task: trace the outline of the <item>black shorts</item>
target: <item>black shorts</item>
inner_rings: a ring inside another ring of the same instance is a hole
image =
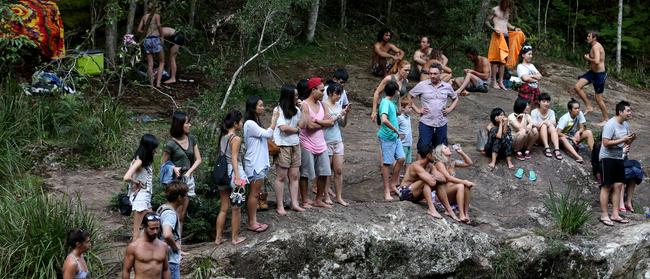
[[[601,161],[601,168],[603,179],[603,185],[607,187],[611,186],[615,183],[625,183],[625,171],[624,160],[620,159],[603,158]]]
[[[601,94],[604,92],[604,88],[605,82],[607,76],[607,72],[601,72],[597,73],[595,72],[589,71],[579,77],[586,80],[593,85],[595,93],[597,94]]]

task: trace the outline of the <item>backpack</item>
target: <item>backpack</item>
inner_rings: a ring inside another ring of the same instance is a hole
[[[228,172],[228,166],[227,159],[225,153],[228,149],[230,141],[232,140],[233,136],[230,136],[223,151],[220,151],[220,154],[213,168],[211,176],[212,178],[212,182],[213,186],[225,186],[230,184],[230,178]]]
[[[162,214],[166,211],[174,211],[174,214],[177,214],[174,209],[170,207],[165,204],[163,204],[157,209],[156,213],[162,218]],[[173,228],[172,229],[172,233],[176,239],[180,239],[180,236],[177,230],[178,226],[179,228],[179,224],[178,215],[176,221],[176,222]],[[164,241],[164,238],[162,234],[162,219],[161,221],[161,230],[160,228],[158,237],[159,239]]]

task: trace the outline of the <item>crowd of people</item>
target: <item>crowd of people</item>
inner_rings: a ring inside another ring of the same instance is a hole
[[[590,71],[580,77],[574,89],[587,106],[583,113],[579,102],[572,98],[566,105],[568,111],[558,119],[551,105],[551,95],[540,90],[543,77],[533,63],[533,48],[522,44],[526,40],[522,31],[509,24],[510,1],[502,0],[492,11],[488,22],[493,32],[487,57],[481,56],[475,48],[467,48],[465,53],[472,66],[455,78],[443,51],[431,47],[430,37],[422,36],[413,57],[413,65],[405,59],[405,52],[389,41],[395,35],[388,29],[381,30],[373,47],[371,73],[382,78],[374,91],[370,121],[377,125],[376,138],[384,201],[392,201],[394,197],[426,206],[426,213],[436,218],[444,218],[438,211],[458,222],[471,224],[470,205],[474,183],[457,175],[456,169],[473,166],[474,162],[459,144],[448,145],[447,127],[462,124],[449,122],[448,116],[460,105],[460,97],[475,92],[488,92],[489,87],[505,91],[504,73],[509,70],[516,71],[519,85],[511,114],[498,107],[490,111],[488,124],[480,127],[477,148],[489,159],[488,168],[495,169],[498,161],[504,159],[516,178],[522,179],[526,173],[522,167],[517,169],[514,162],[532,160],[535,147],[550,160],[564,160],[562,150],[577,162],[585,163],[580,151],[586,147],[592,154],[592,163],[601,185],[600,199],[601,213],[600,222],[607,226],[630,222],[618,213],[633,210],[631,198],[642,174],[639,164],[629,163],[627,155],[637,135],[631,132],[628,123],[632,114],[630,102],[622,101],[616,105],[614,117],[609,120],[602,96],[606,74],[604,67],[604,50],[597,40],[597,33],[589,32],[587,39],[592,51],[584,57],[590,64]],[[216,185],[221,202],[216,222],[215,245],[225,243],[224,233],[229,210],[231,215],[231,243],[236,246],[247,239],[241,235],[241,207],[246,206],[246,230],[258,233],[265,232],[270,226],[257,218],[262,187],[274,163],[275,171],[274,189],[277,215],[286,216],[285,201],[290,211],[303,212],[313,207],[329,209],[336,203],[349,206],[343,197],[343,178],[345,146],[342,131],[347,125],[351,106],[345,86],[349,78],[348,72],[341,67],[325,82],[319,76],[301,80],[295,85],[285,85],[280,88],[277,104],[268,110],[259,96],[247,96],[244,112],[234,109],[225,114],[220,125],[219,149],[227,165],[227,183]],[[126,248],[122,278],[129,278],[132,270],[137,277],[180,278],[180,262],[183,255],[181,239],[189,198],[196,195],[193,174],[202,162],[199,143],[190,133],[192,125],[186,112],[173,112],[169,140],[165,143],[161,160],[160,181],[165,187],[166,202],[154,212],[151,203],[153,179],[152,163],[160,141],[150,133],[143,135],[123,179],[128,184],[133,213],[132,241]],[[72,249],[63,266],[64,278],[85,278],[89,270],[82,255],[91,247],[89,232],[73,229],[67,237]],[[602,143],[597,143],[593,132],[587,128],[585,115],[593,110],[582,88],[591,82],[594,86],[596,99],[603,113]],[[139,28],[148,27],[147,34],[164,34],[153,8],[142,20]],[[417,142],[413,138],[412,117],[417,116]],[[627,175],[629,166],[636,168],[633,180]],[[537,174],[529,169],[527,178],[535,182]],[[269,123],[263,123],[263,114],[272,111]],[[610,192],[613,206],[611,216],[608,211]],[[155,44],[154,40],[148,37],[144,46]],[[409,89],[409,78],[418,82]],[[289,192],[288,199],[284,194],[285,184]]]

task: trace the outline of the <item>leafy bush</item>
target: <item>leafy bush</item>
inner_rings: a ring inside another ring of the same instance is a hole
[[[577,233],[583,225],[587,222],[590,217],[588,209],[588,203],[580,198],[579,194],[573,192],[569,186],[564,193],[559,194],[554,191],[552,185],[551,186],[548,193],[548,196],[544,202],[544,204],[549,211],[554,220],[556,225],[562,232],[573,235]]]
[[[68,230],[76,228],[83,228],[90,231],[93,242],[93,247],[86,255],[90,270],[95,274],[101,274],[103,269],[102,263],[97,256],[104,249],[93,216],[86,211],[79,199],[70,197],[56,198],[43,192],[41,188],[43,183],[31,176],[27,178],[4,183],[0,185],[0,248],[0,257],[4,260],[0,264],[0,273],[9,278],[57,278],[69,249],[66,245],[66,235]]]
[[[512,249],[508,247],[503,247],[493,263],[494,273],[492,278],[499,279],[511,279],[520,278],[518,266],[516,253]]]

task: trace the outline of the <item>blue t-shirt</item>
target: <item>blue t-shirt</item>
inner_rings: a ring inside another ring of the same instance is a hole
[[[384,97],[379,106],[379,115],[376,117],[381,117],[386,114],[389,122],[391,123],[393,127],[398,128],[397,107],[395,103],[391,99]],[[377,133],[377,135],[380,139],[391,141],[396,139],[399,135],[389,128],[383,123],[382,123],[380,128]]]

